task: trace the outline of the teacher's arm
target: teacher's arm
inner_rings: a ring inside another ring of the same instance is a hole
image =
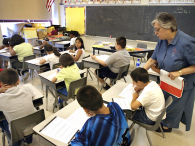
[[[192,65],[190,66],[177,71],[171,72],[168,74],[168,78],[169,77],[173,80],[177,77],[181,77],[179,76],[184,75],[195,73],[195,65]]]
[[[144,66],[144,67],[146,70],[150,69],[153,65],[157,63],[157,61],[152,59],[151,57],[146,63]]]

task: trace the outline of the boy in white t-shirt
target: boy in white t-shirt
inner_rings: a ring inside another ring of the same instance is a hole
[[[136,68],[136,69],[132,71],[130,75],[132,79],[133,83],[135,92],[133,94],[133,98],[131,104],[132,111],[133,110],[135,110],[142,105],[143,109],[139,110],[138,109],[133,117],[133,119],[134,119],[147,124],[154,125],[157,119],[157,118],[161,113],[165,106],[165,101],[163,93],[160,87],[157,83],[153,81],[149,81],[149,76],[147,71],[143,68]],[[165,114],[163,118],[164,119],[165,118]]]

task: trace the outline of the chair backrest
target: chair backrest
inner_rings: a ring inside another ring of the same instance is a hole
[[[151,127],[148,129],[153,131],[156,130],[158,128],[161,122],[163,117],[166,112],[167,107],[171,104],[173,100],[171,95],[170,97],[169,95],[169,97],[166,102],[165,105],[165,107],[162,112],[158,117],[155,124]],[[146,129],[147,129],[147,128],[146,127]]]
[[[84,62],[82,60],[81,67],[78,69],[84,69]],[[90,55],[86,56],[82,59],[84,59],[90,57]]]
[[[137,46],[138,48],[142,48],[147,49],[147,44],[142,43],[138,43]]]
[[[57,64],[53,64],[52,69],[60,68],[58,67],[61,66],[61,64],[59,63],[55,63]]]
[[[113,81],[115,81],[119,80],[124,76],[126,76],[127,76],[130,64],[123,66],[119,69],[119,72],[115,80],[114,78]],[[123,74],[124,72],[124,75]],[[122,75],[123,75],[123,76],[122,76]]]
[[[12,144],[22,139],[24,139],[24,136],[27,136],[33,134],[34,132],[32,128],[44,120],[45,120],[45,118],[44,109],[42,109],[34,113],[24,117],[20,118],[17,119],[10,122],[11,132],[11,142]]]
[[[70,83],[69,89],[67,97],[69,99],[70,98],[74,98],[75,94],[75,90],[79,88],[80,87],[82,87],[86,85],[87,83],[87,77],[83,77],[83,78],[73,81]]]
[[[27,70],[28,68],[28,66],[26,62],[25,61],[33,59],[37,58],[36,57],[35,55],[29,55],[31,56],[27,56],[23,58],[23,65],[22,70]]]

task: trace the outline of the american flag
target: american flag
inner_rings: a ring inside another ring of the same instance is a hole
[[[48,12],[50,12],[51,8],[52,5],[55,0],[47,0],[46,8],[48,9]]]

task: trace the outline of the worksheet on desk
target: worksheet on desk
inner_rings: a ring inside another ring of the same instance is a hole
[[[127,87],[123,89],[123,90],[119,95],[119,96],[127,99],[131,102],[133,97],[133,93],[135,92],[133,85],[133,84],[130,83]]]
[[[113,101],[118,104],[121,108],[123,110],[131,110],[131,105],[130,107],[131,102],[127,99],[123,98],[113,98]]]
[[[36,64],[40,62],[40,60],[38,59],[33,59],[31,60],[25,61],[32,64]]]
[[[77,128],[72,125],[73,124],[69,122],[65,119],[59,117],[55,117],[55,119],[45,127],[44,128],[40,133],[44,134],[45,135],[60,141],[67,144],[73,139],[75,135],[78,131],[78,128]]]
[[[99,59],[105,61],[109,58],[109,55],[101,55],[99,56],[95,56]]]

